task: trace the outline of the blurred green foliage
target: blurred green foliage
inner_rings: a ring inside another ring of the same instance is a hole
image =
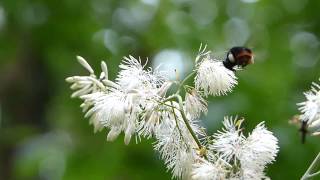
[[[298,113],[296,103],[305,100],[302,92],[308,90],[312,81],[317,81],[320,76],[319,69],[320,1],[310,0],[229,0],[223,1],[201,0],[196,1],[184,0],[68,0],[61,1],[51,0],[1,0],[0,5],[0,179],[161,179],[170,179],[171,175],[167,172],[163,163],[152,149],[152,140],[143,140],[139,145],[132,142],[129,146],[125,146],[121,137],[113,143],[106,143],[105,131],[93,135],[93,129],[83,117],[79,107],[80,100],[69,99],[71,92],[64,80],[68,76],[87,73],[76,63],[75,56],[80,55],[86,58],[95,68],[99,68],[99,60],[107,60],[111,78],[115,78],[121,58],[129,54],[153,60],[157,54],[170,51],[183,56],[183,64],[191,64],[201,42],[208,44],[208,48],[217,54],[222,55],[233,45],[246,45],[255,51],[255,64],[238,73],[239,84],[229,96],[211,98],[208,116],[201,118],[210,133],[221,127],[221,121],[225,115],[238,115],[246,118],[246,129],[251,130],[259,121],[264,121],[280,140],[280,152],[275,163],[268,168],[268,175],[273,179],[299,179],[320,149],[318,137],[307,137],[307,144],[301,144],[297,128],[288,124],[288,120],[294,115]]]

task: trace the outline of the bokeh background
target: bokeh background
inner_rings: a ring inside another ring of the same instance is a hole
[[[259,121],[264,121],[280,140],[280,152],[275,163],[267,168],[267,174],[273,179],[297,179],[301,177],[320,149],[319,137],[308,137],[306,145],[301,143],[297,127],[288,124],[288,120],[294,115],[298,113],[296,103],[305,100],[302,92],[308,90],[312,81],[318,81],[320,64],[319,59],[320,51],[320,0],[227,0],[223,1],[201,0],[65,0],[0,0],[0,179],[18,179],[73,180],[102,179],[129,180],[152,179],[171,179],[171,174],[167,172],[163,163],[152,149],[152,140],[144,140],[139,144],[124,145],[122,136],[112,143],[106,142],[106,131],[95,134],[79,109],[80,99],[70,99],[71,91],[63,79],[72,75],[83,75],[87,72],[77,63],[75,56],[80,55],[86,58],[95,69],[99,68],[100,59],[108,63],[111,79],[116,76],[121,58],[130,54],[143,59],[149,58],[150,67],[163,62],[168,70],[178,69],[181,77],[192,69],[194,59],[200,43],[208,44],[208,48],[221,57],[233,45],[246,45],[254,50],[256,63],[237,73],[240,84],[227,96],[210,98],[208,116],[201,119],[211,134],[221,127],[221,121],[225,115],[238,115],[246,118],[246,130],[251,130]]]

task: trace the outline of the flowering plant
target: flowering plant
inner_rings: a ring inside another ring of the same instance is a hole
[[[223,121],[224,128],[212,135],[207,135],[204,128],[199,125],[198,119],[202,113],[207,114],[207,102],[205,98],[210,95],[217,96],[225,95],[230,92],[237,83],[235,72],[225,67],[223,62],[212,55],[210,51],[206,51],[206,47],[200,46],[199,52],[195,60],[195,69],[182,81],[172,81],[167,78],[165,73],[157,69],[145,68],[146,64],[141,64],[141,60],[131,56],[125,57],[119,67],[121,69],[114,82],[108,78],[108,69],[106,63],[102,61],[101,66],[102,71],[99,76],[95,75],[94,71],[85,59],[78,56],[78,60],[89,72],[90,76],[75,76],[67,78],[67,82],[72,83],[71,89],[76,91],[70,97],[79,97],[84,101],[81,105],[86,118],[90,118],[89,122],[93,124],[95,133],[105,128],[110,129],[107,136],[108,141],[115,140],[124,131],[124,143],[128,145],[134,135],[138,143],[142,137],[155,139],[154,149],[159,152],[167,167],[172,173],[174,178],[183,179],[215,180],[226,179],[244,179],[248,180],[269,179],[264,173],[265,166],[274,161],[278,150],[278,140],[272,133],[266,129],[264,122],[259,123],[253,131],[246,137],[243,132],[242,124],[244,120],[240,118],[225,117]],[[195,86],[185,85],[186,80],[195,76]],[[167,90],[177,88],[175,93],[169,94]]]
[[[300,115],[296,115],[292,120],[291,123],[297,124],[300,125],[300,131],[302,135],[302,141],[304,144],[306,136],[309,133],[314,136],[320,135],[320,85],[316,83],[313,82],[310,90],[304,93],[306,100],[297,104],[301,113]],[[318,153],[318,154],[305,173],[301,179],[303,180],[310,179],[320,174],[320,170],[313,172],[317,167],[320,163],[320,153]]]

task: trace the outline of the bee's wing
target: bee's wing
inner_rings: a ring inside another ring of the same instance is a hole
[[[226,55],[228,52],[229,51],[214,51],[216,52],[212,52],[211,55],[214,59],[221,61],[223,61],[225,59]]]

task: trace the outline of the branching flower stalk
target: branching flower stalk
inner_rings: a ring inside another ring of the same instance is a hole
[[[255,129],[246,137],[241,126],[243,119],[225,117],[223,121],[224,128],[213,135],[207,135],[204,128],[198,124],[200,116],[208,112],[206,97],[210,95],[217,96],[225,95],[230,92],[237,83],[237,78],[229,63],[228,68],[225,67],[222,61],[216,58],[204,47],[200,46],[199,52],[195,60],[195,68],[180,84],[168,79],[165,72],[161,72],[157,69],[146,68],[140,60],[131,56],[125,57],[119,66],[121,70],[114,81],[108,79],[108,69],[105,62],[100,63],[102,71],[98,77],[89,64],[81,57],[77,57],[80,64],[89,72],[89,76],[75,76],[67,78],[67,82],[72,83],[71,89],[75,91],[71,96],[80,98],[84,101],[80,106],[94,128],[94,133],[108,128],[107,141],[114,141],[123,131],[125,144],[129,144],[132,137],[136,137],[137,143],[142,137],[155,139],[154,148],[160,155],[167,167],[172,172],[173,178],[182,179],[205,180],[237,179],[254,180],[267,179],[264,172],[266,166],[274,161],[278,150],[278,140],[271,132],[267,130],[263,122],[257,125]],[[187,80],[195,76],[195,86],[186,85]],[[176,92],[168,96],[167,91],[174,86],[178,87]]]
[[[314,172],[317,165],[318,166],[319,166],[320,160],[320,153],[318,153],[318,154],[307,170],[301,179],[302,180],[307,180],[317,176],[320,174],[320,170],[316,171],[318,172]]]

